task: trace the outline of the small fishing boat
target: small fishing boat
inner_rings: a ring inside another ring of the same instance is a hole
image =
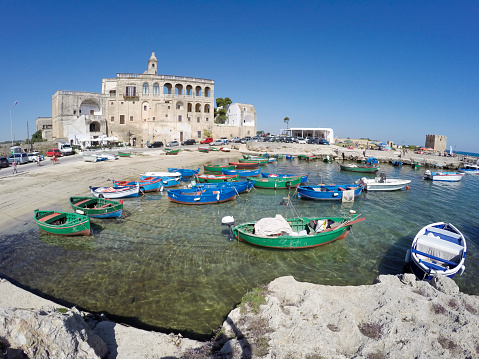
[[[262,166],[268,163],[268,159],[266,158],[257,158],[253,159],[239,159],[238,161],[241,163],[256,163],[261,166]]]
[[[140,192],[144,193],[149,192],[159,192],[162,185],[161,178],[159,177],[148,177],[150,178],[138,181],[121,181],[113,180],[114,187],[118,187],[127,186],[133,187],[139,184],[139,188]]]
[[[479,165],[475,165],[467,164],[462,167],[458,169],[459,172],[467,174],[479,174]]]
[[[249,170],[223,170],[222,173],[226,175],[237,175],[240,177],[252,177],[259,176],[261,172],[261,169],[259,168],[255,169]]]
[[[340,185],[325,185],[303,186],[299,186],[297,190],[298,198],[306,199],[319,200],[342,200],[344,195],[345,197],[348,192],[351,193],[350,197],[353,198],[358,196],[362,193],[363,186],[359,184],[342,184]]]
[[[396,161],[392,161],[392,165],[395,166],[402,166],[402,162],[400,161],[394,160]]]
[[[232,165],[204,165],[204,170],[210,172],[222,172],[222,170],[234,170],[236,166]]]
[[[294,155],[288,154],[286,154],[285,157],[286,159],[293,160],[294,159]]]
[[[307,156],[308,155],[301,154],[297,156],[298,160],[306,160]]]
[[[215,204],[232,200],[236,199],[237,192],[234,187],[228,188],[208,188],[198,189],[194,188],[188,189],[175,189],[167,191],[168,195],[168,199],[173,202],[184,204]]]
[[[231,152],[231,149],[230,148],[222,147],[220,149],[221,152]]]
[[[324,163],[325,162],[328,163],[332,163],[333,161],[333,160],[332,156],[327,155],[323,155],[322,159]]]
[[[166,155],[178,155],[178,154],[180,150],[181,149],[173,149],[165,148],[164,151]]]
[[[247,177],[248,180],[255,180],[255,188],[274,189],[287,189],[299,186],[301,181],[301,176],[296,177],[287,178],[282,178],[274,177],[255,179],[256,178]]]
[[[424,174],[424,179],[427,180],[439,181],[448,182],[456,182],[461,180],[464,175],[464,173],[458,172],[431,172],[430,170],[426,170]]]
[[[215,147],[209,147],[209,151],[219,151],[219,149]]]
[[[386,175],[382,172],[379,177],[372,178],[368,178],[364,177],[359,180],[358,179],[358,183],[362,183],[364,185],[364,189],[368,191],[391,191],[400,190],[407,187],[411,180],[396,179],[386,178]]]
[[[197,183],[192,187],[197,188],[203,188],[203,189],[207,188],[211,189],[212,188],[235,188],[237,192],[237,193],[250,192],[253,187],[254,183],[254,181],[241,181],[237,182],[231,182],[209,183]]]
[[[103,198],[91,197],[70,197],[69,200],[73,211],[79,214],[83,214],[88,216],[91,218],[116,218],[121,217],[123,210],[123,202],[121,201],[119,202]]]
[[[88,162],[99,162],[108,160],[108,158],[107,157],[97,153],[84,153],[83,156],[83,161]]]
[[[119,151],[118,153],[119,157],[129,157],[131,156],[131,152],[123,152]]]
[[[371,157],[369,157],[367,158],[365,163],[368,165],[373,166],[377,166],[379,164],[379,160],[377,158]]]
[[[90,186],[90,190],[95,197],[112,199],[114,198],[139,197],[139,185],[137,184],[136,186],[132,186],[110,187],[94,187]]]
[[[66,236],[89,235],[91,231],[90,228],[90,221],[88,216],[83,214],[54,211],[41,211],[37,209],[34,212],[34,218],[36,223],[41,230],[53,234]]]
[[[283,154],[277,154],[273,156],[276,157],[278,159],[283,159]]]
[[[187,177],[191,177],[199,173],[200,167],[198,167],[197,170],[190,169],[174,168],[168,168],[168,171],[171,173],[179,173],[181,174],[181,178],[183,179]]]
[[[310,155],[306,156],[305,160],[309,162],[314,161],[318,158],[317,157],[313,155]]]
[[[417,162],[412,162],[411,165],[413,169],[420,169],[421,165]]]
[[[239,181],[239,177],[236,173],[236,175],[217,175],[203,174],[201,175],[195,175],[196,179],[199,183],[210,183],[229,182]]]
[[[276,177],[281,178],[285,178],[298,177],[298,175],[288,174],[279,174],[267,173],[261,172],[261,176],[264,178],[272,178]],[[309,173],[306,175],[301,175],[301,182],[299,183],[306,183],[308,179]]]
[[[182,174],[179,172],[145,172],[145,174],[140,175],[140,180],[142,176],[143,177],[161,177],[163,180],[165,177],[169,178],[173,178],[179,180],[181,179]]]
[[[422,228],[416,235],[412,243],[411,248],[407,251],[405,259],[410,265],[412,271],[418,279],[425,280],[430,280],[436,275],[442,275],[452,278],[457,274],[462,275],[465,269],[465,260],[467,248],[465,237],[456,227],[449,223],[441,222],[437,222],[428,225]]]
[[[285,219],[279,215],[274,218],[264,218],[258,221],[250,222],[238,225],[231,228],[234,236],[240,241],[247,242],[254,245],[270,248],[287,249],[297,249],[314,247],[326,244],[336,240],[345,238],[354,224],[364,220],[364,218],[357,215],[351,218],[339,217],[326,217]],[[233,221],[234,226],[234,219],[230,217]]]
[[[101,152],[99,155],[102,157],[106,157],[107,160],[117,160],[119,159],[119,155],[107,152]]]
[[[378,171],[379,167],[367,165],[346,164],[340,164],[340,169],[343,170],[355,172],[368,173],[374,173]]]
[[[163,191],[162,187],[167,188],[179,186],[181,180],[181,176],[175,177],[169,177],[163,176],[165,177],[153,176],[148,176],[140,175],[139,179],[147,181],[156,179],[160,179],[161,183],[161,185],[159,189],[159,191]]]
[[[260,167],[258,166],[260,165],[256,162],[249,163],[237,162],[229,162],[230,165],[235,165],[236,168],[247,168],[252,169]]]
[[[200,147],[198,147],[198,150],[199,152],[208,153],[210,152],[210,148]]]

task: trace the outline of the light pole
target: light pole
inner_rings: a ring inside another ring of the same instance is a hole
[[[12,111],[13,107],[17,104],[17,101],[15,101],[15,102],[11,108],[10,110],[10,114],[11,130],[11,143],[13,147],[13,132],[12,117]]]

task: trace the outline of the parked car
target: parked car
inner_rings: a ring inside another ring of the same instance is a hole
[[[246,136],[241,139],[241,143],[245,143],[249,141],[251,141],[251,137],[250,136]]]
[[[7,158],[5,157],[0,157],[0,168],[4,168],[9,167],[9,162]]]
[[[58,149],[54,148],[47,150],[46,155],[49,157],[61,157],[62,155],[61,151]]]
[[[188,139],[184,141],[180,144],[185,145],[194,145],[196,144],[196,140],[194,139]]]
[[[329,142],[324,139],[319,139],[318,142],[318,144],[323,145],[329,145]]]
[[[251,141],[254,142],[260,142],[262,141],[261,137],[257,136],[255,136],[251,138]]]
[[[297,138],[297,143],[300,144],[306,144],[307,142],[304,138],[300,137]]]
[[[42,162],[44,160],[44,156],[39,153],[38,151],[34,151],[27,154],[28,158],[30,162],[36,162],[38,157]]]
[[[239,137],[234,137],[232,138],[231,138],[230,142],[235,143],[241,143],[241,138]]]
[[[180,145],[178,141],[174,140],[169,142],[166,144],[166,148],[167,147],[179,146]]]
[[[164,145],[162,141],[157,141],[150,143],[146,146],[149,148],[154,148],[163,147]]]
[[[219,146],[224,145],[224,144],[223,140],[219,139],[215,140],[214,141],[209,143],[210,146]]]
[[[8,162],[11,164],[15,160],[16,163],[19,164],[29,163],[28,156],[26,153],[16,153],[11,155],[8,158]]]
[[[221,137],[220,140],[222,140],[223,144],[228,144],[229,142],[228,138],[226,137]]]
[[[318,144],[318,139],[314,138],[308,138],[307,141],[308,144]]]
[[[200,141],[200,144],[207,144],[213,142],[213,138],[209,137],[206,138]]]

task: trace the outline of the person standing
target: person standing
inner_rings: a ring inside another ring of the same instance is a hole
[[[15,160],[15,158],[12,163],[13,170],[13,174],[17,173],[17,164]]]

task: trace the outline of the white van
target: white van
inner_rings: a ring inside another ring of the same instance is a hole
[[[21,164],[28,163],[29,161],[27,153],[15,153],[11,155],[8,158],[9,163],[12,164],[14,159],[17,164]]]

